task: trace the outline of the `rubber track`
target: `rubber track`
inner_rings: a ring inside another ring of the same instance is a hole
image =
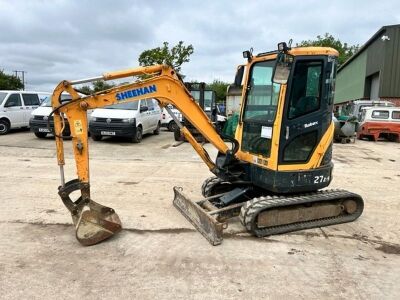
[[[356,220],[362,213],[364,206],[363,200],[360,195],[343,190],[325,190],[315,192],[286,197],[287,196],[268,196],[256,198],[246,202],[242,207],[239,217],[242,224],[249,232],[256,236],[261,237],[277,234],[285,233],[294,231],[350,222]],[[256,222],[258,214],[267,209],[310,203],[328,201],[345,200],[350,199],[357,201],[357,210],[352,214],[340,215],[336,217],[331,217],[313,220],[289,224],[263,228],[258,228]]]

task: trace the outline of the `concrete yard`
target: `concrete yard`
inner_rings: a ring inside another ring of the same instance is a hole
[[[82,247],[75,238],[71,217],[58,196],[59,172],[55,156],[55,144],[52,138],[38,139],[28,131],[19,130],[0,137],[0,182],[1,198],[0,221],[0,299],[7,299],[200,299],[274,299],[278,298],[315,299],[400,299],[400,143],[358,141],[354,144],[334,144],[334,180],[329,188],[343,188],[361,194],[365,201],[365,212],[356,222],[260,239],[248,235],[237,220],[230,223],[221,246],[212,247],[172,205],[172,186],[182,186],[187,194],[199,198],[202,181],[212,175],[187,143],[175,148],[172,133],[164,131],[158,136],[146,136],[140,145],[121,140],[90,141],[92,199],[117,210],[125,230],[106,242],[90,247]],[[68,180],[75,178],[75,168],[70,149],[70,141],[66,141],[66,172]]]

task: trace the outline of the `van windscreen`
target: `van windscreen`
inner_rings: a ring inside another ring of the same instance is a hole
[[[132,102],[122,103],[116,104],[104,107],[106,109],[113,109],[130,110],[137,110],[138,108],[138,101],[134,101],[136,102]]]
[[[45,107],[50,107],[52,106],[51,102],[52,98],[51,96],[46,96],[46,97],[43,101],[40,106]],[[61,103],[64,103],[71,100],[72,99],[70,95],[61,95]]]

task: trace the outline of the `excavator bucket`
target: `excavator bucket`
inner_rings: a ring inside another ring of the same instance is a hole
[[[112,208],[104,206],[90,199],[89,184],[80,182],[77,178],[66,183],[63,187],[59,187],[59,194],[64,204],[71,213],[73,222],[76,230],[76,237],[81,244],[87,246],[93,245],[101,242],[104,240],[109,238],[122,229],[121,221],[118,216]],[[71,193],[78,190],[81,191],[82,196],[75,201],[70,198]]]
[[[91,208],[82,212],[80,216],[75,225],[76,229],[76,237],[81,244],[87,246],[93,245],[98,243],[112,236],[118,232],[122,229],[121,222],[118,216],[113,209],[106,207],[102,206],[101,211]],[[96,207],[101,205],[96,203]]]

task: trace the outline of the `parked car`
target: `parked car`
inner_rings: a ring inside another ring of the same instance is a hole
[[[163,108],[162,111],[161,121],[161,125],[162,127],[166,127],[168,130],[173,132],[174,131],[178,128],[178,126],[165,108]],[[178,119],[181,123],[182,121],[182,115],[178,109],[171,105],[167,105],[170,109]]]
[[[371,107],[362,109],[360,125],[357,134],[358,139],[369,138],[367,139],[375,141],[380,138],[384,138],[393,141],[400,142],[400,107]]]
[[[29,122],[32,111],[37,108],[40,104],[40,100],[39,95],[43,95],[44,93],[33,92],[27,91],[16,91],[4,90],[0,92],[0,135],[8,133],[10,129],[14,128],[29,127]]]
[[[156,100],[152,99],[146,99],[146,100],[117,104],[94,110],[91,116],[89,124],[89,131],[93,140],[98,141],[102,139],[105,136],[128,137],[134,142],[138,143],[141,142],[143,134],[152,133],[159,134],[161,125],[161,110]]]

